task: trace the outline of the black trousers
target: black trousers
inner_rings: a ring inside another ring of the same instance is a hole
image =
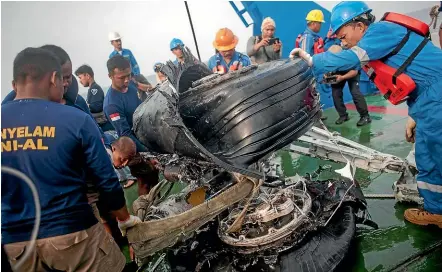
[[[348,82],[349,88],[355,105],[358,112],[361,117],[368,115],[367,103],[363,95],[360,90],[359,85],[359,81],[360,75],[358,75],[345,81],[340,82],[336,84],[331,84],[332,90],[332,94],[334,105],[340,117],[344,117],[348,115],[347,110],[344,103],[343,96],[343,89],[346,82]]]

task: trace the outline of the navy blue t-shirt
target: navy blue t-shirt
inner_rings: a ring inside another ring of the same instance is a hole
[[[86,196],[87,189],[86,180],[94,183],[100,194],[100,200],[111,210],[121,209],[125,204],[124,194],[107,153],[104,147],[96,124],[90,116],[79,110],[61,104],[39,99],[21,99],[7,103],[1,107],[2,118],[1,123],[1,142],[2,166],[8,166],[22,172],[30,178],[37,187],[41,205],[41,220],[38,239],[62,235],[86,229],[97,223]],[[8,174],[2,173],[1,191],[2,213],[2,243],[6,244],[29,240],[34,223],[35,212],[34,201],[30,190],[24,182]]]
[[[119,137],[126,136],[131,138],[135,143],[137,147],[137,152],[146,152],[147,150],[145,146],[136,138],[132,130],[133,126],[133,115],[136,109],[141,103],[141,101],[138,97],[137,93],[137,89],[130,83],[127,92],[125,93],[120,92],[110,87],[106,95],[104,102],[104,111],[108,120],[110,120],[117,133]]]
[[[89,106],[91,113],[99,113],[103,111],[104,93],[101,87],[95,82],[93,82],[90,86],[88,90],[87,97],[87,102]]]

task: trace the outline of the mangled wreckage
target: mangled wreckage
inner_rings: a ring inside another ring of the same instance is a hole
[[[147,194],[138,198],[133,204],[134,212],[144,221],[128,231],[128,239],[134,249],[137,261],[144,271],[258,271],[334,271],[347,253],[358,222],[377,227],[369,218],[364,197],[357,182],[347,178],[338,180],[316,181],[313,176],[280,178],[269,163],[269,158],[275,151],[285,148],[311,130],[320,115],[319,96],[314,89],[312,72],[302,60],[281,60],[244,68],[224,75],[214,74],[185,48],[185,64],[178,67],[169,62],[161,70],[169,79],[155,87],[155,91],[139,106],[134,115],[134,131],[140,141],[152,148],[163,167],[164,175],[187,184],[180,193],[168,195],[174,183],[164,179]]]

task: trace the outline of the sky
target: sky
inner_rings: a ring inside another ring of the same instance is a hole
[[[82,64],[89,64],[94,70],[96,81],[104,88],[110,85],[110,81],[107,75],[106,62],[113,49],[108,40],[108,32],[117,30],[122,36],[123,47],[129,49],[134,53],[143,74],[148,75],[153,73],[152,67],[155,62],[164,62],[174,57],[169,49],[169,41],[175,37],[181,38],[196,56],[196,51],[190,26],[183,1],[162,1],[136,2],[122,2],[118,1],[104,2],[1,2],[1,94],[2,100],[11,89],[12,71],[12,64],[16,54],[26,47],[31,46],[35,47],[47,44],[57,44],[67,51],[71,58],[74,70]],[[214,54],[212,42],[218,29],[225,27],[232,29],[239,38],[237,50],[241,52],[245,51],[247,40],[252,34],[252,27],[246,28],[227,1],[189,1],[188,4],[192,17],[202,61],[206,60]],[[422,2],[389,2],[375,2],[369,3],[378,19],[388,10],[403,13],[407,13],[431,7],[440,1]],[[317,1],[326,9],[330,10],[340,1]],[[86,89],[81,87],[80,92],[83,96],[86,92]]]

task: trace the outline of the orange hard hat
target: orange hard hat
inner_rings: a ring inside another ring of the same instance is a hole
[[[213,46],[219,51],[227,51],[232,49],[235,48],[238,42],[238,37],[234,35],[232,31],[230,29],[226,28],[222,28],[216,33],[216,37],[214,41],[213,42]]]

